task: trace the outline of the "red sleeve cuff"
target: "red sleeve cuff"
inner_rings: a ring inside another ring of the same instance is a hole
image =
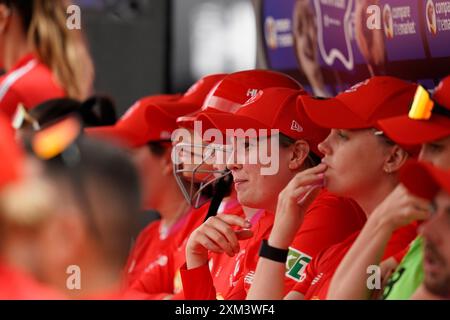
[[[180,271],[185,299],[190,300],[216,300],[216,293],[213,282],[211,274],[209,269],[208,264],[206,264],[196,268],[188,270],[185,263],[180,269]]]
[[[305,297],[309,287],[307,284],[301,283],[297,283],[292,289],[291,291],[294,291],[303,294]]]

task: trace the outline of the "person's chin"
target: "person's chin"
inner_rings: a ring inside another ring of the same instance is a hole
[[[325,181],[324,188],[331,193],[337,196],[342,197],[353,198],[355,195],[355,189],[353,188],[336,183],[332,182],[336,180],[332,179],[329,179],[325,178]]]
[[[255,202],[254,200],[256,200],[245,190],[239,190],[241,191],[237,191],[237,197],[240,204],[247,207],[253,207]]]
[[[439,278],[435,276],[437,275],[430,275],[426,273],[425,272],[424,279],[424,285],[427,291],[437,296],[442,297],[447,299],[450,298],[450,277],[447,276],[446,278],[441,277]]]
[[[435,258],[431,258],[425,252],[423,264],[424,276],[424,282],[425,286],[431,293],[436,294],[441,296],[450,294],[450,275],[447,271],[448,269],[445,263],[438,262]]]
[[[324,178],[324,188],[325,188],[331,192],[335,192],[340,190],[331,191],[331,189],[337,189],[337,187],[333,183],[334,179],[333,178],[330,174],[330,168],[329,168],[325,171]]]

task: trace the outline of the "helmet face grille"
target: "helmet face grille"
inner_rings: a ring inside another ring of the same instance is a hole
[[[193,208],[199,208],[212,199],[214,192],[215,183],[226,176],[230,175],[230,171],[226,169],[223,170],[215,169],[211,163],[215,156],[213,149],[206,146],[190,144],[176,144],[172,150],[173,170],[176,181],[186,200]],[[183,157],[181,155],[186,147],[193,148],[191,147],[201,148],[203,151],[201,157],[197,163],[185,165]]]

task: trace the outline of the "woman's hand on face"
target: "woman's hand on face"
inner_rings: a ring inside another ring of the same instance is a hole
[[[373,212],[370,218],[380,221],[383,225],[388,227],[392,232],[399,228],[407,225],[415,221],[427,220],[431,216],[432,209],[430,201],[417,197],[409,193],[407,189],[403,185],[399,185]]]
[[[209,251],[216,253],[225,253],[231,257],[238,253],[240,250],[239,240],[247,239],[253,236],[253,232],[249,229],[251,226],[250,222],[241,217],[230,214],[221,214],[216,216],[211,217],[206,221],[191,234],[188,240],[186,248],[186,260],[188,269],[196,268],[207,263]],[[243,229],[237,231],[232,228],[236,226]]]
[[[299,173],[294,177],[280,194],[278,198],[277,208],[276,212],[274,225],[269,240],[270,245],[280,248],[287,248],[292,242],[303,221],[304,215],[310,205],[317,196],[324,185],[324,173],[327,168],[326,164],[321,164],[315,167],[305,170]]]

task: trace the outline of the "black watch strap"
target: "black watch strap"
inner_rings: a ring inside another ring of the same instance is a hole
[[[287,249],[281,249],[273,247],[268,244],[268,240],[263,240],[260,248],[259,255],[261,257],[263,257],[276,262],[284,263],[286,262],[289,250]]]

